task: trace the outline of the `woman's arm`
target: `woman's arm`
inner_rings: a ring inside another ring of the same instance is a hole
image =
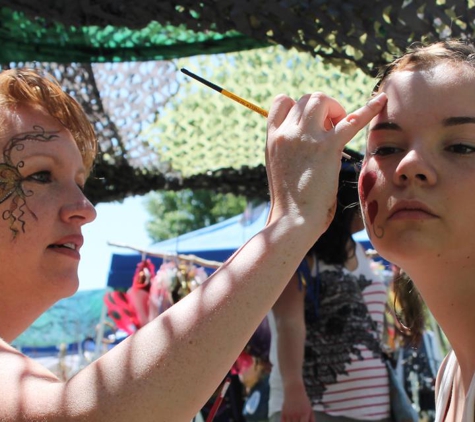
[[[304,299],[305,291],[303,286],[299,286],[298,277],[296,273],[284,290],[272,309],[278,334],[277,343],[277,351],[278,363],[283,383],[284,399],[282,410],[282,421],[293,420],[306,421],[313,421],[313,410],[306,392],[302,373],[304,358],[304,351],[306,332],[304,313]]]
[[[281,293],[308,249],[327,227],[333,216],[342,147],[385,105],[383,100],[366,106],[346,118],[344,111],[336,101],[315,93],[298,101],[282,96],[276,98],[269,113],[266,159],[271,195],[271,212],[266,227],[249,241],[200,287],[95,362],[86,367],[66,383],[61,383],[29,359],[0,343],[0,421],[51,421],[80,420],[103,421],[189,421],[209,398],[255,330]],[[336,125],[333,130],[327,123],[329,118]]]

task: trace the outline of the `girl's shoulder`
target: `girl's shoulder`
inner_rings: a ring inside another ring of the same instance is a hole
[[[437,373],[435,388],[436,400],[438,396],[441,389],[444,390],[446,387],[447,382],[450,382],[450,386],[455,373],[456,365],[455,355],[454,355],[453,351],[446,355],[442,361]],[[444,391],[442,391],[443,395]]]

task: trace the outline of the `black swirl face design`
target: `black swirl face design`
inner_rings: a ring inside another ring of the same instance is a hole
[[[20,152],[24,150],[26,141],[47,142],[59,137],[55,132],[46,132],[41,126],[33,126],[33,130],[13,137],[8,141],[3,150],[3,161],[0,165],[0,205],[11,198],[9,209],[2,211],[2,219],[8,222],[14,238],[21,232],[25,232],[25,221],[23,218],[27,211],[36,220],[34,212],[28,208],[26,199],[34,193],[30,190],[25,190],[23,184],[25,177],[21,174],[20,170],[24,165],[24,161],[20,160],[16,162],[12,160],[11,156],[14,151]]]

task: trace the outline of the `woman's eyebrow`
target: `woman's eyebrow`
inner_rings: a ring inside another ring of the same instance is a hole
[[[401,131],[402,129],[399,125],[393,122],[388,122],[383,122],[377,123],[369,129],[370,131],[385,130],[390,130]]]
[[[34,127],[34,130],[30,131],[22,132],[16,134],[12,136],[12,139],[19,140],[24,139],[22,140],[30,139],[47,140],[51,140],[59,137],[60,130],[53,130],[49,131],[44,129],[40,127]]]
[[[453,126],[465,124],[475,124],[475,117],[465,116],[458,116],[454,117],[451,117],[447,118],[442,121],[442,125],[447,127],[448,126]]]

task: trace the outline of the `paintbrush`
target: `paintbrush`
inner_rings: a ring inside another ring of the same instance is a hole
[[[267,118],[269,113],[264,109],[250,102],[227,90],[195,74],[184,68],[181,68],[181,72],[190,77],[200,82],[214,90],[231,99],[252,110],[258,113]],[[342,152],[342,156],[348,160],[352,162],[356,162],[360,161],[344,152]]]

